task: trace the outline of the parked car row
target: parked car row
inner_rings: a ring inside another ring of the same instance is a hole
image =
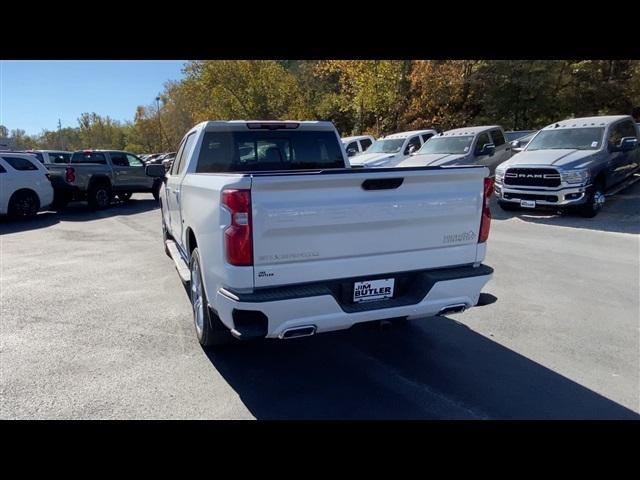
[[[41,150],[24,152],[6,151],[0,152],[0,214],[7,214],[14,217],[26,217],[35,215],[38,211],[50,206],[56,209],[64,208],[69,202],[74,200],[87,201],[92,209],[106,209],[116,197],[121,201],[128,201],[135,192],[150,192],[157,200],[160,182],[152,179],[145,174],[145,165],[141,158],[130,152],[114,150],[85,150],[73,152],[59,152]]]
[[[497,125],[459,128],[435,134],[433,130],[399,133],[379,139],[365,152],[350,157],[351,167],[401,167],[479,165],[486,166],[495,178],[495,192],[503,209],[508,210],[523,208],[548,208],[576,212],[591,218],[601,210],[607,194],[612,194],[632,182],[640,180],[640,129],[629,115],[577,118],[554,123],[538,131],[505,132]]]

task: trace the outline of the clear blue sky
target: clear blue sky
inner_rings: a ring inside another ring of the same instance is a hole
[[[181,70],[186,61],[143,61],[0,61],[0,123],[10,130],[19,128],[31,135],[41,133],[42,129],[56,130],[59,118],[63,127],[76,127],[78,118],[82,112],[94,112],[120,121],[133,120],[137,106],[153,103],[157,94],[161,92],[166,81],[179,79],[183,76]]]

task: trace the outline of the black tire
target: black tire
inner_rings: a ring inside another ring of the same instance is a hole
[[[30,190],[19,190],[12,195],[8,204],[8,216],[12,218],[30,218],[36,216],[40,208],[40,203],[38,195],[34,192]]]
[[[118,199],[123,202],[126,202],[130,200],[132,196],[132,193],[130,192],[119,192],[117,195]]]
[[[516,211],[520,209],[519,205],[511,202],[498,201],[498,204],[501,209],[505,211]]]
[[[157,182],[153,185],[152,194],[153,196],[156,201],[158,202],[160,198],[159,193],[161,186],[162,182]]]
[[[604,187],[603,182],[599,181],[593,186],[585,204],[579,207],[577,211],[580,216],[587,218],[594,218],[600,211],[603,207],[605,202]]]
[[[72,199],[72,196],[69,192],[57,190],[58,191],[54,191],[54,199],[52,203],[52,208],[56,210],[61,210],[65,208]]]
[[[227,345],[236,341],[228,329],[208,306],[208,302],[202,280],[199,255],[198,249],[196,247],[191,254],[190,269],[192,277],[189,287],[193,313],[194,325],[199,343],[204,347],[219,346]],[[199,310],[203,320],[199,327],[197,316]],[[197,296],[198,291],[200,296]]]
[[[101,210],[109,207],[113,196],[111,186],[106,182],[95,182],[89,189],[87,195],[88,203],[91,208],[95,210]]]

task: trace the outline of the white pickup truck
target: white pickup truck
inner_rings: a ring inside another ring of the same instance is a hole
[[[394,318],[413,318],[458,312],[483,303],[481,289],[491,278],[493,269],[483,264],[491,217],[487,201],[494,185],[487,168],[477,166],[351,169],[332,122],[211,121],[198,124],[182,140],[172,167],[166,174],[162,165],[147,165],[147,176],[163,178],[160,195],[165,251],[172,257],[183,281],[189,284],[196,333],[201,345],[219,345],[236,339],[269,338],[283,339],[348,328],[357,323]]]

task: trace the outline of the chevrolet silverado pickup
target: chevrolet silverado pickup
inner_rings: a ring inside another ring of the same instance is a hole
[[[640,147],[638,143],[639,131],[631,116],[619,115],[569,119],[549,125],[541,130],[533,137],[522,151],[497,167],[495,178],[495,192],[500,206],[505,210],[547,208],[577,212],[586,217],[594,217],[602,208],[605,202],[605,195],[612,194],[640,178]]]
[[[128,152],[112,150],[86,150],[74,152],[67,163],[45,164],[51,176],[51,182],[54,188],[54,208],[62,208],[71,200],[86,200],[92,209],[103,209],[109,206],[115,195],[122,201],[128,201],[132,194],[138,192],[151,192],[158,201],[158,193],[161,182],[146,175],[144,164],[140,158]]]
[[[483,263],[491,219],[488,202],[494,184],[485,166],[351,169],[335,128],[331,122],[211,121],[198,124],[184,136],[171,169],[166,173],[161,165],[146,166],[147,175],[163,180],[160,190],[161,218],[165,251],[173,260],[182,280],[189,288],[196,334],[201,345],[218,345],[240,339],[267,338],[285,339],[348,328],[357,323],[394,318],[407,319],[451,313],[487,303],[481,289],[491,279],[493,270]]]

